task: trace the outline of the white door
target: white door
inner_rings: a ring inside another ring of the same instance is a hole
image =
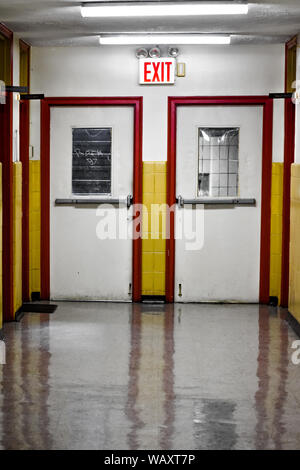
[[[175,300],[186,302],[259,302],[260,262],[261,210],[262,148],[262,129],[263,111],[262,107],[218,106],[194,106],[178,108],[177,123],[176,196],[180,195],[185,199],[206,198],[256,198],[256,205],[250,206],[209,205],[203,206],[191,206],[186,205],[182,208],[176,208],[176,220],[182,219],[187,211],[203,210],[203,247],[193,250],[184,236],[176,241],[175,266]]]
[[[126,204],[112,206],[107,211],[103,205],[89,205],[88,200],[92,198],[107,198],[107,203],[112,198],[121,198],[125,201],[126,197],[133,193],[133,109],[129,107],[58,107],[51,109],[51,132],[50,136],[51,186],[50,203],[51,207],[50,262],[50,291],[52,299],[81,300],[131,300],[132,266],[132,242],[130,238],[131,222]],[[87,199],[87,205],[55,205],[55,199]],[[109,224],[104,231],[97,230],[100,224],[102,228],[106,219]],[[97,209],[103,209],[103,214],[97,213]],[[130,235],[126,239],[126,231]],[[107,230],[113,230],[110,235]],[[123,234],[120,239],[119,232]]]

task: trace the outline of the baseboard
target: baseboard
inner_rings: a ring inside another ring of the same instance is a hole
[[[289,312],[288,312],[286,320],[291,327],[298,336],[300,337],[300,324],[293,315]]]
[[[159,295],[142,295],[141,300],[143,301],[141,302],[154,303],[165,303],[165,296]]]
[[[270,296],[269,301],[269,305],[272,306],[277,307],[279,302],[278,301],[278,297],[274,296]]]
[[[41,299],[41,297],[40,292],[32,292],[31,295],[31,299],[33,302],[36,301],[40,301]]]
[[[22,308],[21,306],[15,314],[15,320],[16,322],[20,322],[24,316],[23,305]]]

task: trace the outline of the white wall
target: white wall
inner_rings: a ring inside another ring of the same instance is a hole
[[[43,93],[47,96],[144,96],[144,139],[143,160],[167,160],[167,97],[175,95],[253,95],[284,91],[284,45],[268,45],[266,46],[181,46],[178,61],[186,63],[187,77],[177,78],[175,86],[138,86],[138,61],[135,56],[135,47],[124,46],[118,47],[112,46],[72,48],[59,47],[53,48],[32,48],[32,93]],[[275,145],[274,160],[283,161],[283,115],[281,105],[275,104],[275,121],[278,125],[274,131]],[[39,114],[38,103],[33,103],[32,110],[31,142],[34,147],[35,158],[39,158]]]
[[[19,101],[16,100],[17,94],[14,93],[13,96],[13,161],[19,161]],[[13,86],[20,86],[20,58],[19,37],[14,33],[13,48]]]

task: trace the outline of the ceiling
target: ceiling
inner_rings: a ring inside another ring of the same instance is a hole
[[[99,45],[97,35],[102,32],[188,32],[211,33],[228,33],[233,34],[233,44],[250,44],[283,43],[294,35],[300,32],[300,0],[264,0],[250,1],[249,14],[245,16],[227,17],[214,16],[210,17],[176,17],[168,18],[164,17],[131,19],[113,18],[82,18],[80,12],[81,1],[67,0],[0,0],[0,20],[16,33],[33,46],[78,46]],[[190,2],[196,0],[185,0]]]

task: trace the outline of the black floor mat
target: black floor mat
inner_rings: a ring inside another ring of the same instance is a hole
[[[57,309],[57,305],[53,304],[47,304],[35,302],[33,303],[24,303],[22,307],[22,312],[39,313],[52,313]]]

